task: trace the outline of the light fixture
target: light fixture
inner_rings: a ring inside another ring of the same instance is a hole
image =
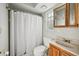
[[[45,5],[43,5],[39,8],[46,9],[48,7]]]

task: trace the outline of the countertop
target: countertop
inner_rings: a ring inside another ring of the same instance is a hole
[[[75,46],[72,48],[66,47],[55,42],[50,42],[50,44],[52,44],[56,46],[61,48],[62,49],[67,51],[77,56],[79,55],[79,47]]]

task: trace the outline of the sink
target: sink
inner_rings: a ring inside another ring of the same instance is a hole
[[[71,44],[63,41],[56,41],[56,43],[68,48],[73,48],[75,47]]]
[[[76,52],[75,53],[79,54],[79,41],[77,40],[72,40],[61,37],[57,37],[55,40],[56,43],[62,46],[62,47],[67,49],[68,50]]]

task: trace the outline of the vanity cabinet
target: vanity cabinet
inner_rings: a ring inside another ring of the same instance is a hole
[[[61,56],[68,56],[70,55],[65,52],[62,52]]]
[[[59,56],[59,49],[58,49],[56,47],[52,48],[53,53],[52,51],[53,56]]]
[[[53,56],[53,47],[51,47],[51,44],[48,50],[48,54],[49,56]],[[52,52],[52,53],[51,54],[51,52]]]
[[[73,56],[75,55],[71,53],[62,49],[61,48],[56,46],[52,44],[50,44],[49,47],[48,52],[48,56]]]
[[[59,48],[58,48],[55,46],[50,44],[49,46],[48,53],[49,56],[60,56],[60,52]]]
[[[48,53],[49,56],[59,56],[59,49],[57,47],[53,46],[50,44],[49,50]]]
[[[63,51],[61,54],[61,56],[72,56],[74,55],[66,51]]]

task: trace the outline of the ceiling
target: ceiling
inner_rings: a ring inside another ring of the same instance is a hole
[[[10,8],[16,8],[29,11],[29,12],[38,13],[36,14],[41,14],[48,10],[49,9],[55,6],[57,3],[13,3],[9,5],[12,7]]]
[[[37,3],[24,3],[27,5],[33,8],[37,6],[39,4]]]
[[[37,9],[35,10],[39,12],[37,13],[43,13],[49,9],[55,6],[57,4],[55,3],[26,3],[26,5],[34,9]]]

